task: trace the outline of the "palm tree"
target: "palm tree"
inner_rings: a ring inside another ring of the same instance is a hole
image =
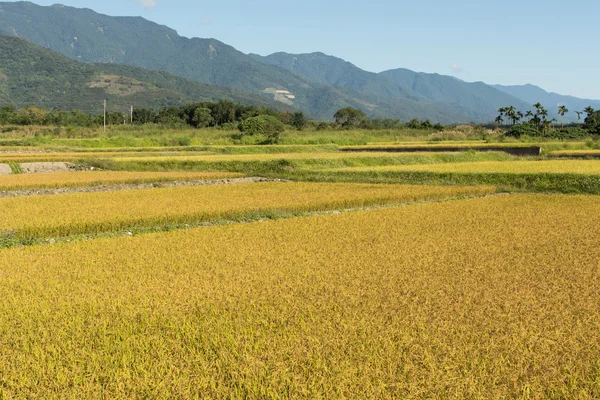
[[[544,115],[544,112],[547,116],[547,112],[540,102],[539,102],[535,104],[534,103],[535,112],[533,117],[532,120],[538,128],[539,129],[542,122],[542,118],[539,117]]]
[[[564,128],[564,116],[570,111],[565,107],[567,106],[562,105],[560,107],[559,105],[558,114],[561,115],[563,117],[563,121],[561,123],[561,129]]]
[[[500,108],[499,107],[498,112],[499,114],[497,118],[496,117],[496,122],[500,124],[501,125],[504,120],[503,117],[507,109],[504,107]]]
[[[589,117],[591,117],[593,113],[594,115],[595,109],[590,106],[589,106],[585,108],[584,111],[588,116]]]
[[[530,123],[534,115],[532,111],[530,110],[526,112],[525,117],[528,118]]]
[[[507,107],[505,113],[506,111],[506,115],[511,119],[512,123],[512,125],[514,125],[516,120],[516,109],[515,107],[511,105],[512,106]]]
[[[520,122],[521,119],[523,119],[524,115],[521,111],[518,111],[516,114],[516,121],[519,122]]]
[[[580,111],[575,111],[576,115],[577,113],[578,121],[582,120],[581,119],[581,115],[584,113]]]

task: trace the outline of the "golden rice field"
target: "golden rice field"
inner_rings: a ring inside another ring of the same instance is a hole
[[[186,156],[161,156],[139,157],[114,157],[113,160],[117,162],[127,162],[131,161],[148,162],[185,161],[217,162],[238,161],[270,161],[284,159],[296,160],[315,159],[334,160],[338,159],[361,158],[382,158],[389,157],[414,156],[414,153],[400,153],[392,152],[388,153],[382,152],[360,152],[356,153],[340,152],[333,152],[329,153],[296,153],[262,154],[210,155]],[[418,153],[423,155],[432,154],[440,154],[438,153]]]
[[[30,152],[0,153],[0,162],[50,162],[54,161],[67,162],[75,162],[87,159],[96,158],[128,157],[136,159],[139,157],[153,157],[157,153],[145,152],[112,152],[108,151],[100,152],[79,152]],[[166,151],[157,154],[164,156],[174,157],[195,155],[210,154],[201,152],[173,152]]]
[[[422,142],[413,142],[400,144],[396,143],[384,144],[386,143],[375,143],[366,145],[352,146],[344,146],[343,149],[352,150],[357,150],[366,149],[364,150],[383,148],[401,149],[428,148],[435,149],[454,148],[458,147],[465,148],[489,148],[522,147],[528,147],[535,146],[535,144],[527,143],[514,143],[508,142],[492,143],[488,143],[484,141],[462,141],[454,142],[449,142],[442,143]]]
[[[95,241],[0,250],[0,398],[154,398],[419,399],[497,399],[600,399],[600,251],[600,197],[588,196],[540,195],[510,195],[388,209],[224,226]]]
[[[584,174],[600,174],[600,162],[593,160],[542,160],[538,161],[491,161],[460,163],[428,164],[418,165],[398,165],[390,166],[358,167],[338,169],[336,170],[359,171],[419,171],[449,173],[512,173],[516,174],[523,173],[531,174],[548,173],[559,174],[557,173]]]
[[[63,172],[40,174],[28,174],[6,175],[0,176],[0,191],[5,190],[13,190],[39,188],[53,188],[74,187],[119,184],[151,183],[181,181],[213,180],[218,179],[239,178],[244,174],[224,172],[128,172],[106,171],[79,171],[77,172]]]
[[[113,231],[139,226],[158,225],[172,223],[192,223],[247,218],[282,213],[296,213],[433,200],[482,195],[496,192],[493,186],[464,187],[392,185],[328,183],[297,183],[269,182],[265,183],[249,183],[230,185],[128,190],[108,192],[40,196],[21,198],[0,198],[0,233],[22,238],[33,238]]]
[[[565,157],[574,156],[581,156],[600,157],[600,150],[596,149],[597,150],[564,150],[554,151],[549,154],[552,156],[561,156]]]

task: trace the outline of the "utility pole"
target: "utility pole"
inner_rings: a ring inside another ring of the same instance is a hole
[[[130,112],[130,122],[132,125],[133,121],[133,105],[131,105]]]
[[[104,120],[104,132],[106,132],[106,109],[107,103],[105,99],[104,102],[104,114],[103,112]]]

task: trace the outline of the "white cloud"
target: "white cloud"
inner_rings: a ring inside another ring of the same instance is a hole
[[[470,75],[470,73],[463,68],[459,66],[456,64],[452,64],[450,67],[451,70],[456,74],[465,74]]]
[[[144,8],[149,9],[156,7],[158,5],[158,1],[156,0],[137,0],[138,3],[144,7]]]

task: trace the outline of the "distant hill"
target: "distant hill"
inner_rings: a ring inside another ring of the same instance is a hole
[[[417,101],[422,101],[426,99],[404,86],[399,86],[385,76],[362,70],[351,63],[341,59],[321,53],[301,54],[292,54],[280,52],[264,57],[254,54],[250,54],[253,58],[266,64],[278,66],[319,83],[333,86],[339,88],[348,88],[378,96],[388,98],[405,99]]]
[[[439,110],[444,107],[448,110],[453,107],[449,114],[458,113],[470,116],[472,121],[491,121],[496,117],[498,108],[508,105],[524,106],[523,101],[483,83],[468,83],[453,77],[436,74],[417,73],[406,69],[399,69],[383,72],[378,74],[365,71],[344,60],[321,53],[300,54],[276,53],[265,57],[250,54],[255,59],[271,65],[275,65],[317,82],[330,85],[340,89],[351,89],[363,96],[375,96],[381,98],[412,100]]]
[[[143,68],[111,64],[85,64],[70,59],[58,53],[33,44],[23,39],[5,36],[0,36],[0,105],[13,104],[20,106],[30,104],[70,110],[75,108],[90,112],[99,112],[103,109],[102,100],[108,99],[110,110],[127,111],[130,105],[141,107],[158,107],[200,101],[216,101],[223,99],[247,105],[254,105],[289,110],[293,108],[257,95],[248,94],[234,89],[203,84],[169,74],[165,72],[150,71]]]
[[[529,84],[527,85],[516,85],[512,86],[494,85],[497,89],[520,99],[527,103],[530,107],[526,110],[532,109],[531,105],[540,102],[547,108],[554,117],[557,117],[557,110],[560,105],[564,105],[571,111],[565,116],[565,120],[572,122],[577,121],[577,116],[574,111],[580,111],[589,106],[595,109],[600,109],[600,100],[594,100],[582,99],[571,96],[562,95],[545,91],[544,89],[534,85]]]
[[[498,115],[497,110],[501,107],[513,105],[517,107],[526,105],[517,98],[481,82],[468,83],[454,77],[435,74],[419,73],[405,69],[396,69],[383,72],[379,75],[387,77],[399,85],[403,86],[431,101],[454,103],[471,109],[484,116],[488,121],[493,119]]]

